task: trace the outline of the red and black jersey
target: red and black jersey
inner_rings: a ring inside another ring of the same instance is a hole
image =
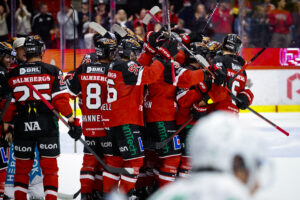
[[[245,63],[244,59],[242,57],[235,55],[223,55],[221,56],[217,56],[213,59],[212,63],[218,67],[221,67],[226,69],[227,75],[227,79],[226,79],[229,88],[235,96],[244,90],[246,85],[247,80],[247,76],[246,71],[241,72],[232,82],[232,79],[236,74],[243,66]],[[230,95],[226,89],[222,86],[216,85],[217,84],[212,84],[212,88],[211,89],[208,93],[210,97],[213,101],[214,102],[224,101],[225,100],[232,101]]]
[[[204,80],[204,73],[202,69],[193,71],[186,69],[180,66],[180,64],[174,61],[175,73],[175,81],[172,83],[171,66],[166,67],[163,74],[159,78],[156,82],[148,85],[148,94],[146,97],[145,107],[146,119],[147,122],[167,121],[171,121],[175,120],[176,106],[176,87],[183,88],[188,88],[201,82]]]
[[[3,121],[10,122],[12,119],[14,111],[18,110],[17,111],[18,115],[29,115],[30,111],[33,110],[37,113],[44,114],[52,114],[51,110],[43,103],[40,99],[26,84],[26,82],[30,82],[43,96],[47,100],[53,105],[55,109],[63,115],[68,117],[72,115],[72,110],[69,103],[69,97],[67,87],[65,83],[63,78],[63,74],[61,70],[55,66],[38,61],[39,62],[35,62],[22,64],[10,71],[8,77],[8,83],[12,90],[13,94],[12,104],[9,107],[3,118]]]
[[[133,124],[142,126],[144,125],[143,116],[143,100],[144,84],[149,84],[155,82],[161,75],[164,69],[164,67],[160,61],[156,60],[149,66],[142,67],[139,63],[132,61],[128,61],[116,60],[110,67],[108,74],[107,87],[108,85],[108,95],[107,102],[111,104],[111,112],[107,112],[109,121],[107,124],[108,127],[113,127],[125,124]]]
[[[79,96],[81,100],[80,106],[82,113],[82,126],[84,135],[90,137],[100,137],[106,135],[106,131],[104,130],[103,121],[108,121],[103,117],[102,113],[110,109],[110,104],[107,104],[107,76],[109,65],[109,63],[99,63],[91,63],[83,64],[77,68],[73,76],[66,81],[72,96]]]

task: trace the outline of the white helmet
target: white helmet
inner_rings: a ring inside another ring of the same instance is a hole
[[[211,168],[225,172],[229,172],[232,166],[234,155],[234,145],[236,141],[237,136],[241,131],[239,126],[239,122],[237,116],[227,112],[215,112],[200,120],[192,129],[187,139],[187,147],[191,157],[192,167],[194,171],[201,168]]]

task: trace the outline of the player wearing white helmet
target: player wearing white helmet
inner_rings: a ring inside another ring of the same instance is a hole
[[[261,149],[257,147],[252,148],[254,143],[247,137],[247,133],[243,133],[244,129],[239,125],[240,123],[236,117],[231,114],[223,112],[215,112],[204,118],[194,126],[187,140],[189,153],[191,157],[192,167],[192,172],[190,177],[184,179],[180,179],[174,183],[167,186],[155,193],[150,199],[156,200],[181,199],[187,200],[199,199],[204,200],[208,199],[213,200],[222,200],[237,199],[242,200],[247,199],[251,199],[250,193],[245,184],[254,183],[253,178],[255,167],[252,167],[252,163],[258,163],[258,153]],[[239,145],[244,137],[248,138],[247,145]],[[239,174],[239,178],[234,177]],[[255,184],[249,184],[253,186]]]

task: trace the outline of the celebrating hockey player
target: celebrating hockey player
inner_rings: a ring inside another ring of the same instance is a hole
[[[113,35],[108,33],[104,37],[97,33],[94,36],[94,41],[97,58],[98,58],[96,62],[88,62],[79,66],[72,77],[67,80],[68,86],[71,93],[74,97],[80,95],[81,100],[82,122],[83,133],[87,143],[99,156],[103,157],[103,153],[101,145],[109,144],[101,141],[102,137],[106,136],[106,131],[104,130],[103,121],[108,121],[102,117],[103,110],[109,111],[110,107],[106,102],[107,96],[107,76],[110,63],[114,58],[114,55],[117,47],[117,43],[114,39]],[[88,150],[84,149],[84,155],[83,162],[80,174],[81,190],[81,199],[86,200],[92,199],[92,192],[95,199],[101,198],[102,192],[102,168],[96,159]]]
[[[43,181],[45,196],[46,200],[57,199],[58,183],[58,174],[57,157],[60,153],[59,140],[59,132],[57,119],[52,112],[26,84],[29,81],[55,108],[59,112],[67,118],[70,126],[69,134],[72,138],[77,139],[81,136],[81,128],[79,124],[79,120],[72,117],[72,110],[69,104],[69,97],[66,85],[64,81],[62,72],[55,66],[41,62],[42,57],[45,47],[44,43],[39,36],[30,36],[26,38],[24,46],[27,62],[15,68],[9,73],[8,82],[13,91],[13,98],[12,103],[3,118],[4,123],[4,130],[7,131],[15,111],[17,113],[14,122],[14,154],[16,158],[15,185],[15,192],[14,196],[16,200],[26,199],[29,181],[29,173],[32,168],[34,155],[34,148],[36,144],[40,155],[39,160],[43,175]]]
[[[16,52],[15,52],[10,44],[6,42],[0,42],[0,99],[1,117],[5,111],[4,109],[6,101],[8,101],[7,96],[10,92],[10,88],[8,86],[7,77],[7,73],[9,68],[12,63],[12,56],[16,56]],[[3,131],[3,124],[1,120],[0,129],[0,152],[2,159],[0,159],[0,200],[2,200],[4,196],[4,192],[6,176],[6,173],[8,158],[7,152],[8,142],[12,142],[12,131],[11,127],[5,131]]]
[[[190,177],[179,180],[163,188],[154,194],[150,199],[157,200],[186,199],[196,200],[197,199],[217,199],[221,200],[234,199],[246,200],[250,199],[250,191],[246,186],[247,184],[251,185],[249,188],[257,186],[257,180],[255,176],[259,169],[258,163],[262,163],[262,147],[261,142],[258,137],[253,136],[253,132],[245,132],[248,128],[241,125],[236,116],[230,113],[220,111],[211,114],[199,121],[192,129],[190,134],[187,139],[188,149],[192,164],[192,172]],[[247,145],[244,144],[247,140]],[[235,175],[240,174],[239,177]]]
[[[109,68],[107,84],[108,96],[107,102],[111,104],[111,111],[107,112],[110,120],[107,124],[109,128],[108,135],[108,140],[112,146],[108,146],[105,151],[107,164],[111,166],[120,167],[129,167],[134,169],[134,174],[129,176],[121,175],[121,179],[119,185],[120,190],[127,194],[129,196],[134,196],[134,189],[139,170],[143,163],[144,151],[139,126],[144,126],[143,115],[143,99],[144,85],[155,82],[161,75],[166,65],[167,59],[156,58],[152,64],[144,67],[135,61],[138,55],[142,49],[139,43],[131,38],[125,38],[120,42],[119,49],[119,55],[121,59],[116,60]],[[103,176],[104,192],[107,193],[117,186],[119,181],[119,176],[108,172],[104,171]],[[178,44],[173,41],[168,41],[164,46],[164,54],[167,54],[167,58],[174,56],[170,50]]]

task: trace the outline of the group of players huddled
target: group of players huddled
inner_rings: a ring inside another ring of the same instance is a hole
[[[130,198],[145,199],[156,189],[174,181],[178,177],[186,177],[192,168],[186,150],[185,141],[189,131],[197,120],[216,110],[225,110],[236,114],[250,105],[253,99],[253,93],[246,87],[247,77],[245,70],[235,76],[246,63],[239,53],[241,45],[241,38],[234,34],[227,35],[222,44],[211,40],[200,33],[192,33],[180,36],[182,43],[189,48],[196,57],[200,55],[209,63],[208,71],[192,56],[182,48],[182,44],[168,35],[163,28],[157,32],[148,32],[144,41],[129,33],[123,37],[116,33],[107,32],[104,36],[96,32],[94,38],[95,52],[85,56],[80,66],[75,70],[70,72],[64,77],[62,71],[55,66],[42,62],[44,44],[39,36],[28,36],[24,42],[25,56],[23,60],[18,59],[12,64],[12,57],[15,53],[11,45],[5,42],[0,43],[0,72],[2,107],[9,98],[9,93],[13,94],[10,104],[4,113],[1,132],[3,144],[13,138],[16,162],[14,199],[26,199],[29,182],[29,173],[32,168],[35,144],[40,154],[39,160],[42,171],[45,196],[47,200],[57,199],[58,183],[58,174],[57,158],[60,154],[58,120],[52,112],[29,87],[26,83],[30,82],[54,107],[60,113],[67,118],[70,126],[69,135],[77,141],[83,132],[86,142],[105,162],[108,166],[134,169],[133,174],[115,174],[103,168],[94,156],[85,147],[82,167],[80,172],[81,192],[81,199],[88,200],[101,199],[116,188]],[[82,116],[82,127],[78,119],[73,117],[69,100],[78,97]],[[191,120],[178,135],[159,150],[154,145],[167,139],[189,120]],[[6,165],[2,162],[0,192],[3,197]],[[239,101],[234,101],[232,95],[238,96]]]

